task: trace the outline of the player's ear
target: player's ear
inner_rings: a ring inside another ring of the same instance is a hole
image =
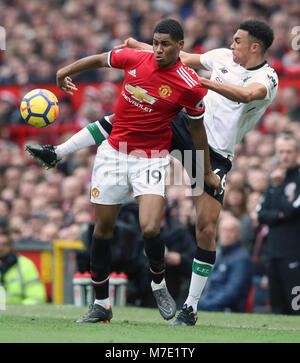
[[[184,40],[181,40],[178,42],[179,50],[182,50],[184,46]]]
[[[254,42],[251,44],[251,48],[254,53],[262,52],[261,51],[261,46],[258,42]]]

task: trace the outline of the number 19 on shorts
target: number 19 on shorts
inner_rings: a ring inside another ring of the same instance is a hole
[[[147,169],[146,172],[146,183],[149,184],[157,184],[161,181],[162,177],[162,174],[160,170],[156,169]]]

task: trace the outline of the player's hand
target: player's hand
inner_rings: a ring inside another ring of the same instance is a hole
[[[140,46],[140,42],[135,39],[131,37],[125,40],[123,44],[118,45],[113,48],[116,50],[126,48],[140,49],[139,44]]]
[[[73,83],[71,78],[69,76],[62,78],[61,79],[58,75],[57,77],[57,87],[67,93],[71,95],[73,95],[73,92],[71,91],[76,91],[78,90],[74,83]]]
[[[209,187],[213,189],[215,189],[214,195],[220,194],[222,190],[221,182],[220,177],[211,170],[211,171],[207,173],[204,177],[205,184]]]

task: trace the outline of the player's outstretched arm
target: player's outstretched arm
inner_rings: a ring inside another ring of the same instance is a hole
[[[252,83],[245,87],[229,84],[212,81],[202,77],[197,77],[203,86],[222,95],[223,96],[235,102],[248,103],[254,100],[264,99],[266,97],[267,91],[266,87],[260,83]]]
[[[108,62],[108,53],[104,53],[97,55],[89,56],[78,60],[73,63],[62,68],[57,71],[56,79],[57,81],[57,87],[67,93],[72,94],[74,93],[71,91],[76,91],[77,89],[70,76],[75,74],[94,69],[105,67],[109,67]]]
[[[200,54],[189,53],[182,51],[180,53],[180,57],[182,62],[189,67],[196,69],[200,69],[205,70],[207,69],[201,64],[200,59]]]
[[[125,40],[124,43],[121,44],[114,47],[115,50],[119,49],[128,48],[136,49],[141,50],[153,50],[153,49],[152,45],[146,44],[148,43],[141,42],[131,37]]]
[[[32,156],[42,162],[42,164],[48,168],[52,168],[56,166],[59,161],[64,157],[72,153],[89,146],[102,143],[109,136],[114,118],[114,114],[90,124],[79,131],[65,142],[57,146],[49,145],[45,146],[41,145],[27,144],[25,148]],[[77,89],[70,76],[87,70],[103,67],[108,67],[108,53],[103,53],[103,54],[87,57],[79,60],[67,66],[60,69],[57,73],[57,87],[72,95]]]

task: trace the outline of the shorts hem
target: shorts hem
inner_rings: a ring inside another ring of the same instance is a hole
[[[123,201],[119,202],[102,201],[97,201],[93,200],[90,199],[90,202],[94,204],[103,205],[116,205],[123,204],[125,200],[125,198]]]
[[[166,198],[166,193],[150,192],[138,192],[137,194],[133,193],[133,197],[135,198],[139,196],[146,195],[158,195],[164,198],[165,200]]]

